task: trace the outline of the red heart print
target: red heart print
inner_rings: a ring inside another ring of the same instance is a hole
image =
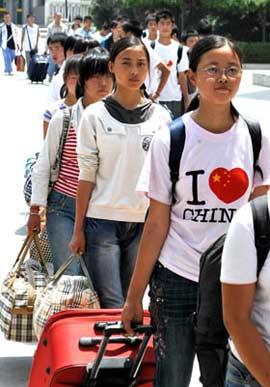
[[[230,170],[223,168],[217,168],[212,171],[209,177],[209,185],[214,194],[222,201],[225,203],[230,203],[237,200],[242,197],[248,188],[249,182],[248,176],[244,170],[240,168],[234,168]]]

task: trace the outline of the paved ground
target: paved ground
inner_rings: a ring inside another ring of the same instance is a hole
[[[0,112],[2,144],[0,155],[1,175],[1,193],[0,210],[1,218],[0,223],[1,261],[0,282],[11,266],[20,245],[25,235],[25,225],[27,214],[27,208],[24,202],[22,194],[24,167],[26,158],[38,151],[42,142],[42,113],[46,104],[47,85],[30,84],[26,79],[24,74],[16,74],[12,77],[2,75],[3,69],[0,57],[0,108]],[[6,342],[0,334],[0,387],[26,387],[28,374],[35,346]],[[245,72],[240,92],[235,102],[240,111],[265,120],[269,118],[270,100],[270,89],[252,86],[251,81],[252,69]],[[197,363],[195,364],[191,387],[199,387]]]

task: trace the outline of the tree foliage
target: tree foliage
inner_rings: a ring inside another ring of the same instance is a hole
[[[145,10],[152,8],[160,8],[165,7],[171,10],[175,18],[177,24],[181,30],[187,26],[196,25],[199,19],[206,16],[210,18],[213,22],[214,26],[217,26],[218,32],[228,34],[235,38],[268,41],[270,38],[270,0],[121,0],[124,7],[132,9],[136,14],[136,9]]]
[[[202,6],[207,6],[205,7],[211,8],[227,10],[240,10],[243,12],[253,12],[261,8],[268,6],[270,2],[269,0],[202,0],[201,2]]]
[[[123,4],[122,0],[92,0],[91,3],[90,10],[91,8],[91,13],[94,17],[94,21],[97,27],[100,28],[104,22],[108,22],[114,20],[119,15],[120,11],[123,6]]]

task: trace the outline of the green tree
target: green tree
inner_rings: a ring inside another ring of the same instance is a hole
[[[123,4],[121,0],[93,0],[91,3],[90,9],[94,19],[95,25],[99,28],[101,27],[104,22],[108,22],[114,20],[119,15],[120,11],[123,6]]]
[[[252,13],[257,17],[258,23],[261,27],[262,33],[262,41],[266,41],[266,37],[267,28],[269,24],[268,19],[269,8],[270,4],[270,0],[201,0],[202,6],[208,8],[209,10],[213,9],[217,11],[225,11],[240,15],[247,15]]]
[[[185,27],[185,17],[186,13],[191,11],[193,8],[197,8],[200,4],[200,0],[122,0],[122,5],[128,8],[132,7],[137,8],[142,8],[145,10],[152,8],[169,8],[174,16],[177,25],[179,25],[182,31]]]

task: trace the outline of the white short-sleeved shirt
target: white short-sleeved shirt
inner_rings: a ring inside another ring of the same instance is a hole
[[[146,48],[147,48],[149,55],[149,69],[145,82],[146,90],[149,95],[155,92],[156,91],[159,84],[160,78],[160,72],[157,66],[162,62],[162,61],[150,44],[145,41],[144,42]]]
[[[37,24],[33,24],[33,26],[32,27],[27,24],[27,25],[24,26],[24,37],[23,46],[25,51],[30,51],[31,49],[35,49],[37,41],[38,31],[39,33],[39,28]],[[30,46],[31,44],[31,48]]]
[[[252,284],[257,282],[254,300],[251,314],[251,318],[261,335],[269,351],[270,351],[270,255],[269,253],[257,279],[257,254],[254,242],[254,232],[252,212],[249,204],[245,204],[236,214],[229,228],[224,247],[222,257],[221,282],[229,284],[241,285],[244,284]],[[230,341],[232,351],[237,358],[242,361],[232,341]],[[270,197],[268,193],[268,208]]]
[[[43,120],[48,123],[49,123],[54,114],[59,110],[63,110],[67,105],[65,105],[64,100],[65,99],[61,99],[49,105],[47,109],[45,111],[43,115]]]
[[[64,61],[60,68],[58,73],[57,74],[53,76],[52,82],[50,84],[48,92],[48,104],[52,104],[57,102],[61,97],[60,93],[61,89],[64,84],[64,80],[63,78],[65,65],[65,61]]]
[[[169,77],[165,86],[160,94],[160,101],[179,101],[182,99],[182,95],[178,81],[178,73],[187,71],[189,68],[189,62],[187,54],[185,50],[182,50],[182,56],[180,61],[178,64],[178,55],[179,43],[171,39],[171,43],[168,45],[164,45],[156,41],[154,50],[161,59],[167,66],[171,71]]]
[[[219,134],[214,134],[204,129],[194,122],[189,112],[183,116],[186,130],[186,139],[180,165],[179,180],[176,185],[176,191],[177,203],[172,206],[170,228],[159,257],[159,261],[170,270],[184,277],[194,281],[198,281],[200,256],[218,237],[227,232],[228,227],[237,209],[247,202],[254,187],[258,185],[270,185],[270,165],[269,161],[270,147],[270,140],[262,127],[263,138],[261,151],[258,162],[263,172],[264,180],[257,176],[253,177],[253,151],[251,139],[246,123],[240,117],[229,131]],[[149,197],[168,205],[172,204],[171,190],[172,184],[170,179],[169,160],[170,139],[169,128],[164,128],[155,135],[153,140],[137,186],[138,191],[147,192]]]

